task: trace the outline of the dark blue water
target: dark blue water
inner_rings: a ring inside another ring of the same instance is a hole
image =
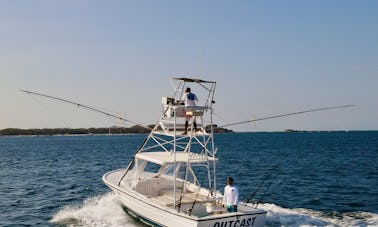
[[[220,161],[218,167],[218,189],[222,189],[226,176],[232,176],[239,188],[242,200],[248,198],[257,188],[259,189],[251,201],[261,200],[259,207],[268,210],[267,226],[378,226],[378,131],[368,132],[329,132],[307,133],[250,133],[216,134],[216,142]],[[57,225],[80,226],[141,226],[123,212],[117,199],[101,181],[102,175],[108,171],[125,167],[146,135],[120,136],[0,137],[0,226],[52,226]]]

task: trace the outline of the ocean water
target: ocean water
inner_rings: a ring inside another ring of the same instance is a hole
[[[232,176],[239,188],[241,200],[247,199],[254,195],[249,202],[259,202],[259,207],[268,211],[266,226],[378,226],[378,131],[356,132],[271,133],[245,133],[217,134],[215,138],[220,160],[218,167],[218,189],[222,190],[227,176]],[[146,135],[102,136],[52,136],[30,137],[0,137],[0,226],[143,226],[124,212],[117,198],[101,181],[102,175],[111,170],[125,167]]]

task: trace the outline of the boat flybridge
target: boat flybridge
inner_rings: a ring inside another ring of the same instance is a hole
[[[171,78],[171,83],[174,89],[174,95],[162,98],[162,115],[141,146],[136,152],[132,160],[126,169],[117,170],[107,173],[103,177],[103,182],[116,193],[123,204],[126,212],[151,226],[194,227],[206,226],[221,227],[229,227],[265,226],[266,212],[240,203],[237,212],[228,213],[222,205],[222,195],[217,189],[216,179],[217,153],[214,142],[214,127],[212,117],[216,82],[187,78]],[[199,101],[195,106],[185,106],[182,98],[187,87],[197,94]],[[186,118],[189,122],[185,130],[185,122]]]

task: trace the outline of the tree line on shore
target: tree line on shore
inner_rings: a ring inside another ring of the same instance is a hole
[[[97,134],[120,134],[143,133],[149,133],[150,131],[148,128],[152,128],[155,126],[151,125],[147,126],[147,128],[137,125],[128,128],[124,127],[114,127],[92,128],[47,128],[37,129],[39,128],[30,129],[8,128],[0,130],[0,136],[7,136],[28,135],[74,135]],[[232,130],[221,128],[215,128],[213,132],[220,133],[232,132]],[[206,128],[207,130],[211,127],[207,126]]]
[[[93,134],[118,134],[141,133],[147,133],[151,131],[146,128],[139,126],[134,126],[128,128],[124,127],[120,127],[86,128],[48,128],[36,129],[38,128],[30,129],[7,128],[0,130],[0,135],[10,135],[8,136],[15,135],[70,135]]]

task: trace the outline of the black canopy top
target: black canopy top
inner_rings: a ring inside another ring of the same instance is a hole
[[[183,78],[171,78],[175,80],[180,80],[186,82],[201,83],[217,83],[214,81],[207,81],[199,79],[190,78],[186,78],[182,77]]]

